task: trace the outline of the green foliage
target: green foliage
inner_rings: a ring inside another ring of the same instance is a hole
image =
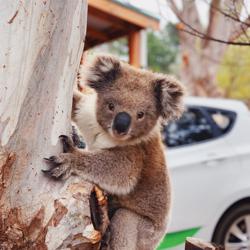
[[[87,51],[91,54],[106,53],[111,54],[116,56],[122,60],[127,61],[128,61],[128,42],[126,37],[122,37],[122,38],[117,39],[97,46]]]
[[[173,24],[167,24],[164,29],[156,32],[154,31],[149,31],[147,34],[148,59],[148,67],[152,70],[157,72],[170,73],[176,73],[177,56],[179,52],[179,40],[177,30]],[[103,52],[107,52],[115,55],[125,60],[128,59],[128,42],[126,38],[122,38],[99,46],[97,51],[99,50]]]
[[[177,31],[174,25],[169,23],[170,24],[167,24],[163,30],[156,32],[149,32],[148,35],[148,65],[151,70],[159,72],[168,73],[174,72],[177,60],[177,56],[179,52],[179,40]]]
[[[217,77],[217,81],[219,85],[225,92],[226,97],[238,99],[245,101],[248,103],[250,102],[250,47],[246,46],[229,46],[222,61],[221,65],[218,71]]]
[[[128,42],[126,38],[122,38],[115,40],[107,44],[108,49],[109,53],[122,57],[127,57],[128,55]]]

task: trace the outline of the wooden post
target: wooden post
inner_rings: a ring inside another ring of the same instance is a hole
[[[185,250],[224,250],[224,247],[218,246],[215,245],[207,242],[205,242],[201,240],[196,238],[189,237],[186,239],[185,246]]]
[[[7,1],[1,0],[0,29],[1,38],[0,49],[0,249],[36,249],[40,250],[71,249],[92,249],[90,241],[94,242],[98,240],[93,229],[89,216],[88,196],[92,188],[92,184],[84,183],[76,178],[71,178],[64,182],[56,182],[45,177],[40,170],[47,167],[42,158],[61,152],[61,147],[58,142],[58,135],[63,134],[70,134],[71,124],[70,125],[73,83],[75,79],[83,49],[83,42],[85,37],[87,10],[87,1],[50,0],[38,1],[20,0]]]
[[[141,56],[140,55],[141,50],[140,47],[141,42],[140,31],[134,31],[130,33],[128,38],[129,50],[129,63],[134,66],[137,67],[141,67],[140,60]]]

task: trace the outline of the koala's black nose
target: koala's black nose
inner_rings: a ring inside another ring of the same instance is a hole
[[[127,132],[129,128],[131,121],[131,117],[128,113],[124,112],[121,112],[117,114],[114,120],[113,127],[113,128],[118,134],[122,134]]]

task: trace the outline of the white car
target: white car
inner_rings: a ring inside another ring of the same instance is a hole
[[[173,206],[170,226],[167,235],[157,249],[184,249],[184,242],[186,237],[191,236],[225,245],[226,250],[231,249],[250,249],[250,113],[246,105],[239,101],[231,100],[200,98],[188,98],[186,102],[187,109],[181,119],[166,126],[163,131],[163,139],[168,146],[166,150],[166,159],[171,172],[173,191]]]

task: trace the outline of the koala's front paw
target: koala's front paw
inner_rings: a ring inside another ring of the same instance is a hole
[[[44,174],[55,179],[61,179],[65,180],[69,178],[71,174],[71,165],[70,154],[63,153],[58,156],[52,156],[49,158],[44,158],[44,159],[49,166],[51,168],[47,170],[42,170]]]
[[[75,147],[73,142],[72,139],[71,140],[68,136],[64,135],[60,135],[59,138],[60,139],[63,146],[63,152],[66,153],[75,151]]]
[[[72,138],[74,145],[78,148],[82,149],[86,148],[86,145],[84,141],[82,136],[79,133],[75,126],[72,126]]]

